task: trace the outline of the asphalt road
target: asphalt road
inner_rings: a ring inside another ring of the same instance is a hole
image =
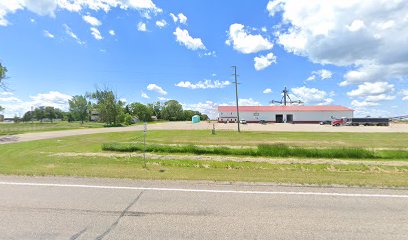
[[[237,184],[198,182],[142,181],[107,179],[58,178],[46,177],[16,177],[0,176],[0,239],[394,239],[408,239],[408,190],[302,187],[295,187],[254,184]]]

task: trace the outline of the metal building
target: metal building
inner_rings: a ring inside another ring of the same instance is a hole
[[[262,121],[274,123],[318,123],[321,121],[344,118],[352,118],[354,110],[341,106],[240,106],[239,109],[240,120],[244,120],[249,123],[253,123]],[[237,120],[236,106],[218,106],[218,122],[236,122]]]

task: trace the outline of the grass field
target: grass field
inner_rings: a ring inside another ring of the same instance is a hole
[[[46,122],[42,123],[38,122],[31,123],[0,123],[0,135],[11,135],[32,132],[54,131],[74,129],[89,128],[100,128],[105,127],[103,123],[90,122],[86,122],[82,124],[81,122],[70,122],[60,121],[55,123]]]
[[[212,160],[149,159],[145,162],[141,157],[119,156],[81,156],[80,153],[102,153],[102,144],[112,142],[124,142],[141,141],[143,137],[143,132],[128,132],[124,133],[115,133],[88,135],[49,140],[0,145],[0,174],[35,175],[54,175],[100,177],[117,177],[141,179],[167,179],[264,182],[309,184],[333,184],[367,186],[399,186],[408,187],[408,165],[403,165],[367,164],[361,163],[335,164],[301,163],[293,164],[289,162],[286,164],[274,163],[274,158],[270,158],[268,162],[244,162],[222,161],[222,156],[216,157],[218,161]],[[281,133],[272,132],[268,133],[249,132],[240,134],[227,131],[218,131],[217,135],[212,135],[207,131],[150,131],[147,137],[148,143],[156,143],[177,144],[194,143],[198,145],[220,145],[220,143],[230,146],[254,146],[260,143],[283,142],[291,146],[316,147],[332,147],[338,145],[352,147],[356,144],[362,147],[396,149],[408,147],[408,134],[382,133]],[[78,156],[73,156],[55,155],[57,153],[78,153]],[[408,159],[397,159],[401,162],[408,162]],[[371,162],[371,158],[363,161]]]

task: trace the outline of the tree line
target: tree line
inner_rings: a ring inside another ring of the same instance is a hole
[[[56,119],[71,121],[79,121],[83,122],[92,121],[102,122],[109,126],[130,125],[138,121],[145,122],[149,122],[155,120],[180,121],[190,121],[194,115],[199,115],[202,120],[209,120],[208,116],[197,111],[189,110],[184,110],[181,104],[175,100],[169,100],[163,103],[159,101],[153,103],[145,104],[137,102],[127,104],[119,99],[112,90],[103,90],[97,89],[96,91],[82,95],[73,96],[69,101],[69,111],[65,112],[50,106],[39,107],[25,113],[21,120],[27,122],[35,120],[42,122],[46,119],[52,122]]]

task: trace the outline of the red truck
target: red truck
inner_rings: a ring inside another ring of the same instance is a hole
[[[390,120],[387,118],[343,118],[341,119],[337,119],[332,121],[332,126],[357,126],[361,125],[366,126],[389,126],[389,124]]]

